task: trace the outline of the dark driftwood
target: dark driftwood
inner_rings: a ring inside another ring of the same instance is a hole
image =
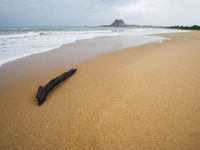
[[[45,100],[47,95],[51,90],[52,89],[61,82],[65,80],[65,79],[69,77],[75,73],[77,69],[72,68],[72,69],[67,72],[62,73],[62,74],[57,77],[53,79],[47,84],[44,86],[39,86],[38,91],[36,95],[36,96],[38,103],[39,107]]]

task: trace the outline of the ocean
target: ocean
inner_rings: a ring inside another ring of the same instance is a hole
[[[136,40],[138,36],[145,36],[145,37],[150,34],[161,33],[182,32],[179,30],[165,29],[143,28],[123,28],[101,27],[0,27],[0,65],[12,60],[17,59],[29,55],[46,51],[59,47],[64,44],[76,42],[78,40],[91,39],[96,37],[109,36],[133,36]],[[153,40],[149,35],[149,40],[145,39],[145,43],[134,43],[132,46],[140,44],[144,44],[150,42],[161,41],[165,39],[160,37]]]

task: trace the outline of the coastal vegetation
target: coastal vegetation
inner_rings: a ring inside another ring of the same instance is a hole
[[[191,30],[200,30],[200,26],[196,25],[192,25],[194,26],[171,26],[166,28],[174,29],[178,29]]]

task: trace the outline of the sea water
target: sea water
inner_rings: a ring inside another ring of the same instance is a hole
[[[91,39],[96,37],[109,36],[133,36],[136,42],[138,37],[142,41],[141,37],[145,36],[145,43],[158,41],[162,42],[161,41],[165,39],[160,37],[154,39],[150,36],[147,38],[146,36],[150,34],[161,33],[180,32],[179,30],[165,29],[143,28],[123,28],[101,27],[0,27],[0,65],[9,61],[23,57],[29,55],[46,51],[59,47],[63,44],[72,43],[78,40]],[[128,46],[132,46],[140,44],[145,44],[140,42]]]

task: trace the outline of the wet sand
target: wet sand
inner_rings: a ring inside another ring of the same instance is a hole
[[[125,48],[132,47],[137,45],[146,44],[152,42],[158,42],[166,38],[155,36],[150,36],[138,35],[136,36],[128,36],[98,37],[93,39],[81,40],[76,41],[75,43],[65,44],[60,47],[59,48],[44,52],[35,54],[14,60],[6,63],[0,66],[0,90],[3,88],[8,88],[23,81],[24,79],[29,80],[37,74],[39,76],[45,76],[53,72],[59,68],[64,72],[72,66],[77,65],[84,61],[109,52],[120,50]]]
[[[0,94],[0,149],[60,149],[88,149],[95,150],[111,149],[115,150],[128,149],[153,150],[158,149],[189,150],[198,150],[200,146],[200,66],[200,32],[194,31],[195,32],[168,34],[161,35],[172,39],[161,43],[153,43],[110,53],[102,55],[78,65],[78,72],[55,88],[48,96],[46,102],[39,108],[34,97],[39,85],[43,85],[67,69],[62,66],[42,76],[36,72],[30,74],[30,80],[21,75],[20,83],[14,84],[8,88],[2,88]],[[24,66],[28,62],[24,60]]]

